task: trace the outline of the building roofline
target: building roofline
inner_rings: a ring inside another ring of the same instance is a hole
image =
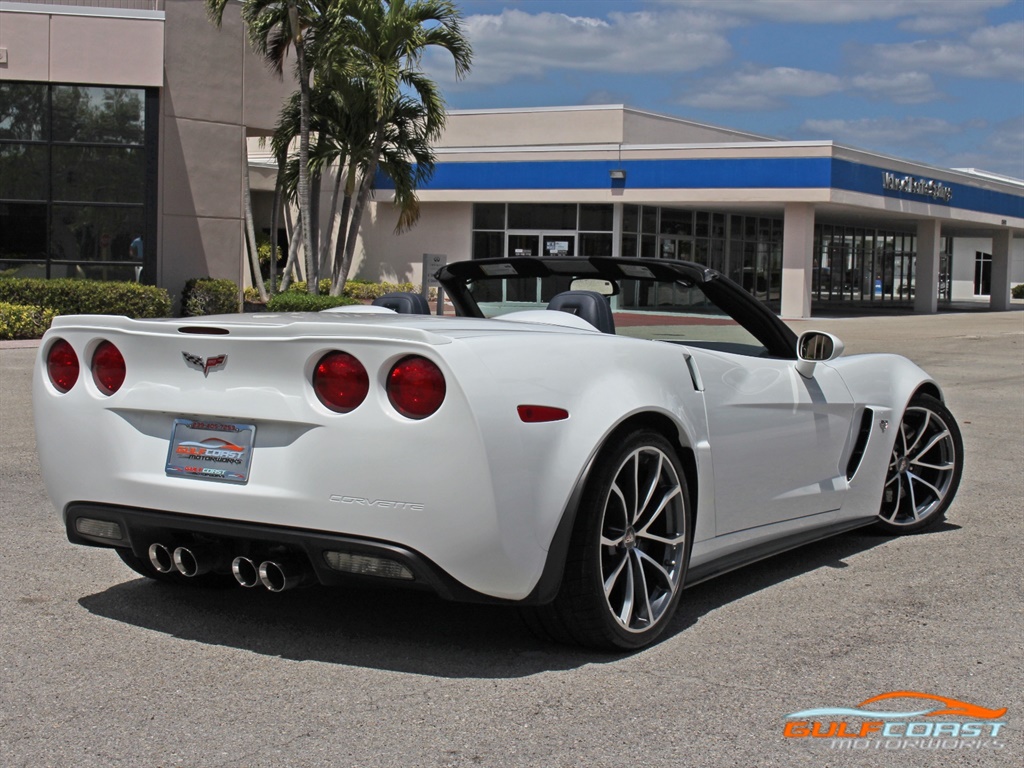
[[[165,11],[136,8],[97,6],[63,5],[40,2],[14,2],[10,0],[0,0],[0,12],[7,13],[25,13],[54,16],[85,16],[107,18],[165,20]]]
[[[571,112],[600,111],[616,111],[655,118],[711,130],[722,131],[749,137],[753,140],[768,142],[777,141],[773,137],[765,136],[744,130],[706,123],[673,115],[635,108],[622,104],[597,104],[591,105],[548,106],[542,107],[521,107],[449,110],[447,115],[488,115]]]

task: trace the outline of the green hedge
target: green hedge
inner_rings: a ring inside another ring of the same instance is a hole
[[[0,340],[31,339],[36,339],[41,337],[49,327],[53,319],[57,314],[55,310],[33,306],[12,304],[0,301]]]
[[[327,295],[313,295],[302,292],[290,290],[272,297],[267,304],[267,310],[275,312],[315,312],[334,307],[361,304],[358,300],[344,296],[334,297]]]
[[[353,299],[364,301],[375,299],[388,293],[397,292],[419,292],[419,287],[411,283],[370,282],[361,280],[347,280],[345,286],[343,295]],[[306,281],[296,281],[289,284],[288,292],[306,292],[307,285]],[[319,281],[318,288],[321,295],[329,294],[332,282],[328,277]],[[245,288],[245,301],[255,301],[258,297],[255,288]]]
[[[237,284],[233,281],[228,279],[194,278],[188,281],[183,289],[181,307],[182,317],[222,314],[232,314],[240,311]]]
[[[409,282],[396,284],[387,282],[375,283],[357,280],[347,280],[345,286],[344,295],[361,300],[372,300],[393,292],[419,292],[419,287]]]
[[[1024,298],[1024,283],[1012,287],[1011,291],[1012,297],[1016,299],[1020,299]]]
[[[125,282],[82,280],[66,278],[50,279],[14,278],[1,278],[0,283],[0,300],[13,304],[39,307],[53,310],[58,315],[91,314],[122,315],[133,318],[151,318],[168,317],[171,312],[171,300],[166,290],[158,287]]]

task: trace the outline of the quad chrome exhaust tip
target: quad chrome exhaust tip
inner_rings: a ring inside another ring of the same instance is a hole
[[[268,560],[261,563],[258,570],[260,582],[271,592],[282,592],[305,584],[308,580],[309,573],[301,564],[288,560]]]
[[[184,576],[191,578],[213,571],[221,564],[223,557],[219,548],[208,545],[200,545],[192,547],[177,546],[173,552],[173,560],[175,569]]]
[[[174,557],[171,549],[165,545],[160,543],[152,543],[148,549],[148,558],[150,563],[157,572],[163,574],[169,574],[175,571]]]
[[[234,557],[231,567],[232,573],[239,585],[246,588],[251,588],[260,584],[259,566],[251,559],[243,556]]]

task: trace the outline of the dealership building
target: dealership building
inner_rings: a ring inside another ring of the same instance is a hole
[[[952,301],[985,297],[994,310],[1009,308],[1011,285],[1024,281],[1024,181],[970,169],[945,169],[822,141],[783,141],[616,105],[578,107],[454,111],[436,149],[437,171],[420,190],[420,222],[406,234],[394,234],[397,216],[383,181],[366,216],[353,274],[364,278],[421,281],[425,253],[456,259],[546,254],[681,259],[704,264],[725,273],[789,318],[845,303],[908,307],[927,314]],[[245,280],[243,188],[248,169],[258,229],[268,230],[275,168],[257,139],[271,130],[287,88],[248,52],[236,9],[219,30],[206,19],[202,3],[185,0],[34,3],[0,1],[0,273],[137,279],[166,286],[174,295],[190,277],[207,275]]]

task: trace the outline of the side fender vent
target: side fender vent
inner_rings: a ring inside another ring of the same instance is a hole
[[[851,453],[846,472],[846,477],[848,481],[852,479],[856,473],[862,460],[870,432],[871,425],[874,421],[874,412],[869,408],[866,407],[862,415],[855,443]]]

